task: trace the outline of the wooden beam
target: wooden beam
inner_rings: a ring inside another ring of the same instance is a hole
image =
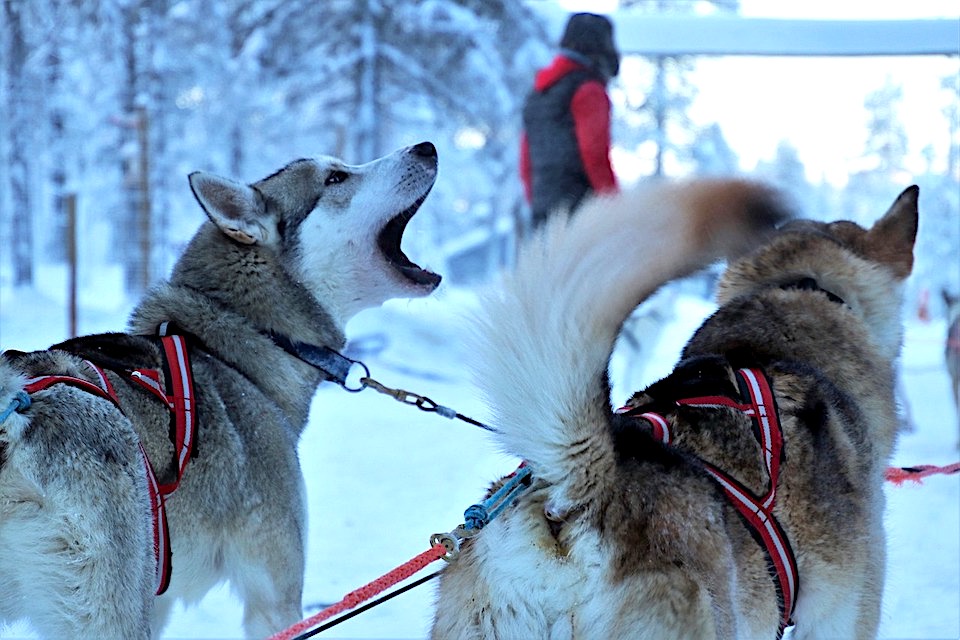
[[[704,55],[727,56],[901,56],[934,55],[960,56],[960,19],[886,20],[825,20],[746,18],[731,16],[710,16],[706,17],[651,15],[622,10],[609,14],[615,25],[615,38],[622,53],[649,56]]]

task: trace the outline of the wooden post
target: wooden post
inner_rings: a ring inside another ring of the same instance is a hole
[[[142,290],[146,291],[152,283],[152,240],[151,236],[152,230],[150,193],[149,184],[149,126],[147,109],[141,106],[136,109],[136,122],[138,142],[138,173],[140,249],[142,262],[141,273],[141,280]]]
[[[77,242],[76,193],[69,193],[64,196],[63,203],[66,219],[66,251],[68,275],[68,333],[70,338],[78,336],[78,318],[77,287],[78,277]]]

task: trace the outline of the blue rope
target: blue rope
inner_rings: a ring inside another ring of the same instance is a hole
[[[529,484],[528,480],[532,474],[530,468],[525,466],[518,469],[510,479],[497,491],[481,503],[471,505],[464,513],[464,527],[468,530],[480,530],[494,519],[524,491]]]
[[[13,413],[22,409],[27,409],[31,404],[30,396],[24,391],[20,390],[15,395],[9,406],[0,414],[0,425]]]

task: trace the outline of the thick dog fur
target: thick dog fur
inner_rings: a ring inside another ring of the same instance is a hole
[[[770,378],[782,422],[785,449],[774,512],[796,552],[800,577],[793,638],[870,638],[876,636],[884,571],[882,475],[896,432],[892,363],[900,345],[900,287],[910,270],[917,223],[917,188],[908,189],[869,231],[850,223],[789,222],[767,241],[763,229],[780,209],[769,193],[745,182],[709,182],[651,187],[641,193],[590,203],[569,221],[557,221],[523,251],[516,271],[489,302],[479,323],[477,380],[490,399],[503,448],[529,462],[536,480],[517,502],[470,540],[441,576],[433,638],[633,638],[640,639],[775,638],[779,622],[777,597],[764,552],[697,460],[708,460],[759,494],[768,480],[749,418],[731,409],[678,408],[673,401],[690,378],[707,373],[730,386],[734,367],[762,367]],[[611,411],[607,367],[613,342],[627,313],[665,281],[752,244],[760,247],[730,265],[720,283],[720,308],[691,338],[674,373],[630,399],[632,406],[660,401],[676,438],[672,447],[661,446],[634,420]],[[813,277],[821,288],[796,288],[791,282]]]
[[[174,563],[168,592],[155,598],[153,541],[146,481],[137,443],[141,441],[162,483],[174,474],[167,408],[124,376],[108,373],[124,411],[94,395],[61,383],[34,394],[30,409],[10,416],[0,427],[0,622],[26,618],[42,637],[144,639],[160,632],[175,599],[196,602],[215,584],[227,580],[244,603],[244,626],[248,637],[263,637],[300,620],[306,526],[304,486],[296,449],[316,387],[326,378],[322,372],[280,347],[271,336],[282,335],[294,342],[339,349],[344,345],[344,324],[356,312],[390,298],[427,295],[441,278],[412,264],[399,250],[403,229],[433,185],[437,170],[437,154],[431,143],[420,143],[363,166],[348,166],[331,157],[297,161],[249,187],[204,172],[190,175],[191,188],[208,217],[174,268],[171,278],[146,295],[132,315],[129,333],[75,339],[46,351],[24,354],[8,352],[0,360],[0,409],[7,407],[27,376],[65,374],[95,381],[92,370],[75,353],[116,369],[160,367],[157,344],[148,338],[161,322],[172,321],[188,335],[199,417],[196,456],[188,462],[180,488],[166,501]]]
[[[958,418],[958,426],[960,426],[960,295],[952,295],[945,290],[941,292],[946,307],[947,323],[947,333],[945,341],[944,354],[955,406]],[[956,446],[960,449],[960,439]]]

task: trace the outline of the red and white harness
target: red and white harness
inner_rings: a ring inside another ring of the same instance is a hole
[[[153,369],[138,369],[125,371],[129,378],[160,399],[171,411],[171,434],[175,445],[176,477],[170,482],[160,485],[142,444],[138,444],[144,465],[151,506],[156,567],[155,578],[156,595],[164,594],[169,584],[172,565],[165,501],[179,486],[187,463],[192,455],[196,429],[196,418],[192,374],[185,339],[179,335],[165,335],[162,326],[160,340],[164,357],[163,372],[164,385],[160,384],[161,372]],[[78,377],[62,375],[47,375],[29,379],[24,389],[29,395],[59,383],[71,385],[110,401],[122,411],[118,397],[103,368],[85,360],[98,379],[98,385]]]
[[[783,436],[770,383],[761,369],[747,368],[736,370],[747,391],[742,401],[721,395],[702,396],[676,400],[677,405],[693,407],[726,407],[736,409],[751,417],[757,424],[756,432],[762,451],[764,462],[770,481],[768,491],[762,496],[756,496],[742,484],[707,461],[701,460],[704,470],[715,480],[758,538],[771,561],[781,616],[778,639],[790,623],[795,606],[798,588],[798,572],[796,559],[787,537],[773,514],[783,446]],[[643,406],[635,407],[626,406],[618,410],[620,414],[645,420],[649,423],[653,437],[667,445],[672,445],[673,435],[668,421],[662,414],[645,411]]]

